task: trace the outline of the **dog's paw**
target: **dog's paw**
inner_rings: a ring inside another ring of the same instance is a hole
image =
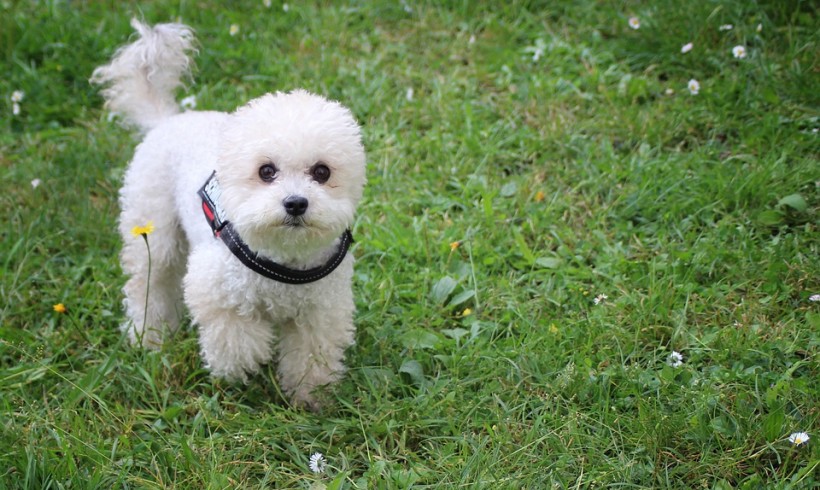
[[[129,321],[130,322],[123,323],[120,328],[127,333],[129,342],[133,347],[141,347],[153,350],[160,350],[163,345],[164,335],[161,329],[152,328],[138,329],[134,327],[133,323]]]
[[[214,367],[213,364],[206,362],[204,367],[209,371],[211,377],[214,379],[220,380],[228,384],[247,384],[249,381],[248,373],[240,367],[234,366],[224,366]]]
[[[329,402],[329,398],[327,392],[321,387],[312,390],[299,388],[290,397],[290,401],[292,405],[300,409],[305,409],[315,413],[321,412],[323,408],[327,406]]]

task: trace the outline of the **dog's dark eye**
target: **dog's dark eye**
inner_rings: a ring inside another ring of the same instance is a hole
[[[328,181],[330,177],[331,173],[330,169],[325,164],[321,163],[317,163],[312,167],[310,171],[311,175],[316,182],[322,184]]]
[[[259,176],[262,181],[267,182],[272,182],[275,178],[277,171],[276,167],[272,164],[264,164],[259,169]]]

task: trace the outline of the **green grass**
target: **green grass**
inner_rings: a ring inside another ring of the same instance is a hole
[[[244,2],[41,2],[12,1],[0,3],[0,202],[4,215],[0,237],[0,489],[403,488],[811,488],[820,486],[820,303],[808,299],[820,291],[819,42],[817,14],[811,1],[592,2],[580,1],[495,5],[477,2],[349,2],[321,5]],[[98,94],[86,80],[129,37],[132,14],[156,23],[179,19],[195,28],[201,43],[193,86],[199,108],[227,110],[268,91],[304,87],[349,105],[363,125],[369,159],[369,182],[356,226],[357,345],[348,352],[349,375],[332,391],[332,405],[319,415],[293,409],[282,399],[271,366],[244,387],[211,380],[202,366],[193,329],[159,353],[128,348],[117,327],[122,318],[115,195],[137,139],[107,120]],[[322,475],[309,472],[308,457],[322,452],[330,465]],[[795,448],[786,438],[794,431],[808,431],[810,443]],[[9,98],[14,89],[26,92],[16,116]],[[730,50],[745,44],[749,57],[735,60]],[[672,350],[684,354],[681,367],[668,365]],[[702,85],[698,96],[685,89],[693,77]],[[626,24],[633,14],[642,20],[638,31]]]

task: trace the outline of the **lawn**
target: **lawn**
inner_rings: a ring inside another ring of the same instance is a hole
[[[0,489],[511,488],[820,488],[820,164],[820,24],[812,1],[474,2],[349,1],[320,4],[249,1],[64,2],[11,0],[0,3],[0,196],[4,216],[0,240]],[[195,329],[186,329],[160,352],[131,349],[120,332],[123,276],[118,265],[117,192],[137,139],[105,114],[100,95],[87,78],[130,38],[132,15],[153,23],[179,20],[195,28],[200,43],[194,80],[178,97],[195,96],[198,109],[230,110],[265,92],[303,87],[350,106],[364,129],[369,181],[355,227],[357,344],[346,355],[350,369],[321,414],[291,408],[280,394],[271,365],[245,386],[212,380],[200,362]],[[309,468],[314,453],[322,453],[324,468]],[[800,444],[789,435],[801,432],[810,438]]]

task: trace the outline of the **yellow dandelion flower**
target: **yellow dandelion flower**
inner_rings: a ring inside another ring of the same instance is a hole
[[[558,334],[559,330],[557,326],[553,323],[551,323],[549,327],[549,332],[552,334]]]
[[[131,231],[132,235],[135,237],[144,236],[144,237],[150,234],[154,231],[154,226],[152,221],[149,221],[146,225],[142,226],[134,226]]]
[[[455,251],[461,244],[461,242],[459,241],[455,241],[450,243],[450,247],[451,251]]]
[[[468,316],[472,314],[472,310],[469,308],[465,308],[467,309],[464,309],[461,316],[464,317]]]
[[[66,306],[62,303],[58,303],[53,306],[53,310],[56,312],[61,314],[66,312],[67,310]]]
[[[535,195],[534,197],[534,201],[537,202],[542,202],[545,198],[545,196],[544,192],[539,190]]]

